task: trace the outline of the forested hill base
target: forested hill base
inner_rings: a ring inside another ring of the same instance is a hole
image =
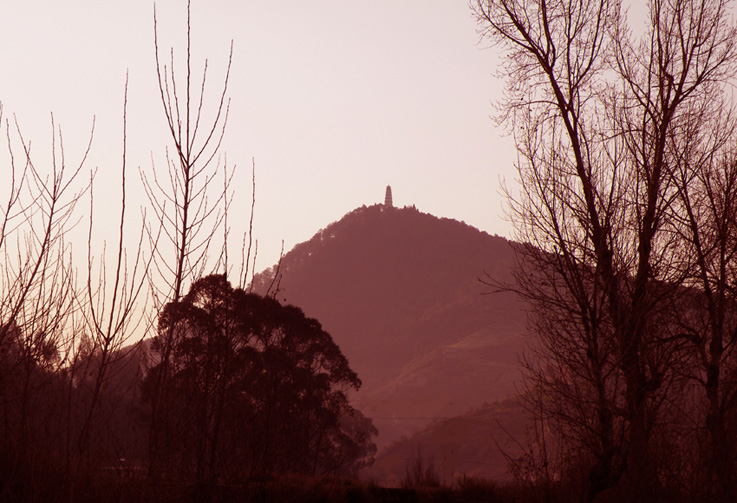
[[[514,263],[514,252],[509,242],[458,221],[425,214],[412,207],[398,208],[379,204],[354,210],[286,253],[281,262],[278,281],[274,281],[275,267],[255,276],[254,289],[264,294],[270,285],[278,290],[277,299],[302,307],[307,316],[317,318],[332,336],[364,383],[353,399],[359,409],[373,420],[380,433],[376,442],[381,449],[440,420],[460,415],[485,404],[513,396],[520,381],[519,355],[526,345],[524,304],[513,293],[494,293],[480,280],[490,276],[498,281],[510,281]],[[498,466],[488,470],[489,463],[477,460],[475,474],[499,474]],[[493,446],[494,421],[489,421],[486,439]],[[490,464],[499,463],[497,451]],[[432,454],[434,447],[428,445],[425,450]],[[376,467],[383,463],[380,455]]]

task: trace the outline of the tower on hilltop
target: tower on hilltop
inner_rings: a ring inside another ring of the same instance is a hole
[[[393,202],[391,186],[389,184],[386,188],[385,199],[384,206],[389,207],[393,207]]]

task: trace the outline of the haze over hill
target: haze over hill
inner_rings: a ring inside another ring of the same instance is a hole
[[[409,438],[403,438],[386,447],[378,457],[368,474],[370,478],[387,485],[399,485],[406,472],[407,461],[421,459],[426,465],[432,464],[442,483],[450,484],[461,475],[498,480],[509,479],[509,459],[519,459],[523,453],[522,446],[532,422],[527,411],[517,400],[510,399],[485,405],[458,416],[435,421]]]
[[[377,443],[381,447],[423,428],[436,419],[456,416],[487,403],[513,396],[520,376],[517,356],[526,343],[524,332],[526,316],[522,302],[511,293],[483,295],[491,290],[478,280],[487,274],[502,281],[511,279],[514,255],[509,242],[457,221],[425,214],[412,207],[400,208],[380,204],[358,208],[295,247],[282,258],[278,299],[301,307],[308,316],[316,318],[333,337],[363,381],[363,389],[352,399],[367,416],[372,417],[380,432]],[[273,279],[274,268],[255,277],[254,289],[264,292]]]

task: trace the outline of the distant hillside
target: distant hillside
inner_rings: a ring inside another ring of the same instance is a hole
[[[520,443],[526,436],[531,422],[526,411],[519,402],[511,399],[484,405],[459,416],[434,422],[408,439],[404,438],[391,444],[382,451],[369,473],[370,477],[388,485],[400,485],[408,461],[421,457],[425,464],[432,463],[441,480],[449,484],[462,474],[498,480],[507,477],[507,456],[517,460],[523,453]]]
[[[472,408],[513,395],[519,378],[518,354],[524,347],[525,314],[522,302],[510,293],[488,294],[490,289],[478,280],[486,273],[499,280],[510,280],[514,257],[510,242],[457,221],[425,214],[412,207],[396,208],[379,205],[355,209],[282,257],[278,299],[300,306],[308,316],[318,319],[339,345],[365,384],[354,400],[366,415],[373,418],[380,432],[378,440],[380,447],[422,428],[434,420],[462,414]],[[255,277],[254,289],[264,292],[273,279],[273,268]]]

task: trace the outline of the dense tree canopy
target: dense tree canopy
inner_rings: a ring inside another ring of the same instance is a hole
[[[160,315],[159,332],[174,334],[169,358],[160,358],[163,347],[157,339],[151,349],[160,362],[151,369],[143,384],[144,401],[151,398],[157,380],[152,376],[166,374],[170,386],[162,399],[165,404],[163,455],[172,470],[204,479],[226,475],[241,477],[281,471],[311,473],[349,471],[371,461],[375,448],[370,440],[377,430],[347,400],[346,391],[360,388],[361,382],[331,337],[316,320],[307,318],[299,308],[281,304],[272,298],[232,288],[223,275],[212,275],[196,281],[182,301],[169,303]]]

